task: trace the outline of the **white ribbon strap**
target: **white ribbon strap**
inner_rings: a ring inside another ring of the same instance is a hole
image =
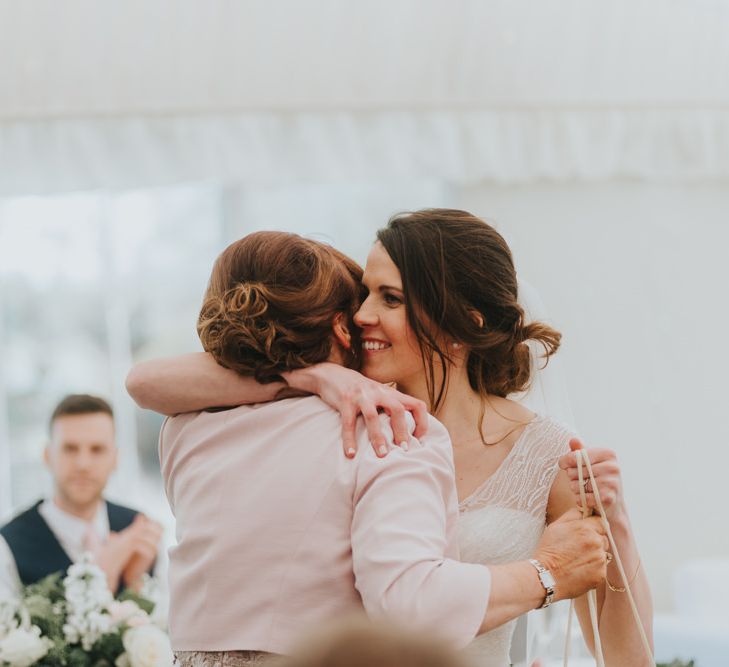
[[[575,450],[575,455],[577,464],[579,487],[583,518],[587,518],[591,513],[587,506],[583,470],[583,465],[587,470],[599,517],[606,531],[610,546],[627,595],[633,616],[639,631],[646,654],[654,665],[655,664],[651,648],[643,627],[618,550],[612,535],[594,476],[589,458],[585,450]],[[590,590],[588,594],[588,603],[594,639],[596,663],[597,667],[604,667],[604,659],[600,640],[595,590]],[[571,635],[572,618],[574,611],[574,598],[570,604],[564,655],[564,667],[568,667],[569,650]]]

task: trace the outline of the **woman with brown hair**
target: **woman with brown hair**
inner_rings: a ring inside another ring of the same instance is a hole
[[[518,301],[516,273],[509,247],[494,229],[473,215],[457,210],[431,209],[393,217],[381,232],[369,256],[362,281],[368,295],[354,318],[362,333],[363,373],[377,383],[395,382],[399,391],[423,400],[430,410],[447,428],[453,444],[460,505],[460,558],[472,562],[510,562],[529,552],[546,527],[579,499],[576,463],[569,447],[579,447],[569,430],[547,417],[536,415],[507,397],[526,388],[534,372],[530,365],[529,342],[542,348],[545,360],[558,349],[561,334],[541,323],[527,323]],[[130,390],[140,404],[164,412],[262,398],[261,391],[213,366],[209,359],[199,356],[171,362],[156,362],[140,368]],[[650,635],[652,601],[622,497],[620,471],[613,452],[595,449],[589,455],[615,539],[633,587],[645,630]],[[642,653],[641,641],[615,567],[610,565],[606,583],[598,588],[598,609],[601,638],[607,665],[633,666],[648,664]],[[331,369],[310,371],[308,380],[297,379],[299,386],[308,385],[332,404],[345,405],[344,425],[349,429],[354,395],[366,394],[359,406],[371,421],[374,408],[370,397],[379,398],[377,387]],[[468,649],[478,665],[507,666],[513,625],[508,624],[478,638]],[[577,608],[587,645],[595,648],[585,599],[580,599]],[[378,451],[383,445],[380,435],[371,429]],[[203,376],[210,384],[204,393],[197,384]],[[588,504],[594,504],[593,490],[587,484]]]
[[[260,404],[182,414],[165,420],[160,436],[159,453],[165,491],[176,520],[177,544],[170,550],[170,638],[181,667],[255,664],[271,653],[286,654],[307,630],[354,611],[405,618],[458,646],[530,608],[541,599],[541,586],[527,560],[488,567],[456,561],[457,496],[453,476],[452,452],[447,432],[434,419],[426,436],[406,455],[401,451],[382,460],[367,446],[351,461],[331,453],[340,450],[339,415],[318,397],[308,395]],[[236,374],[254,378],[269,387],[288,373],[327,361],[334,367],[357,364],[361,347],[353,339],[353,315],[361,300],[360,268],[332,247],[291,234],[259,231],[228,246],[215,263],[197,324],[201,342],[211,356]],[[563,595],[583,593],[605,573],[604,532],[597,522],[567,516],[549,529],[532,556],[553,567]]]

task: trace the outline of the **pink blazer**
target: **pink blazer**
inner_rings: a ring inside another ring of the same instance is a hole
[[[305,632],[345,613],[363,609],[372,616],[391,615],[398,620],[436,632],[459,647],[473,639],[485,615],[490,589],[490,571],[484,566],[459,563],[456,542],[457,501],[451,445],[445,427],[431,418],[428,435],[405,452],[395,448],[384,460],[374,456],[362,422],[358,427],[359,452],[353,461],[342,455],[340,416],[316,397],[304,397],[216,412],[188,413],[166,420],[161,432],[159,452],[166,493],[176,519],[177,545],[170,549],[170,633],[174,651],[258,650],[285,654]]]

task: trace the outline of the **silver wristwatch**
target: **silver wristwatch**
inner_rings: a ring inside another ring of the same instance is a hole
[[[542,563],[534,559],[529,559],[529,563],[537,570],[540,582],[544,588],[546,593],[544,601],[540,607],[540,609],[548,607],[552,603],[555,591],[554,589],[556,583],[550,571],[544,567]]]

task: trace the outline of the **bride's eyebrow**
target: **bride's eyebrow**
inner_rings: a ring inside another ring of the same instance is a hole
[[[400,287],[393,286],[389,285],[383,285],[379,286],[379,291],[387,291],[385,290],[396,291],[402,293],[403,293],[403,289]]]
[[[391,285],[383,284],[377,284],[377,280],[368,279],[367,275],[362,277],[361,283],[364,288],[370,293],[373,289],[372,283],[377,286],[373,288],[379,292],[391,291],[395,291],[404,294],[403,289],[404,288]]]

